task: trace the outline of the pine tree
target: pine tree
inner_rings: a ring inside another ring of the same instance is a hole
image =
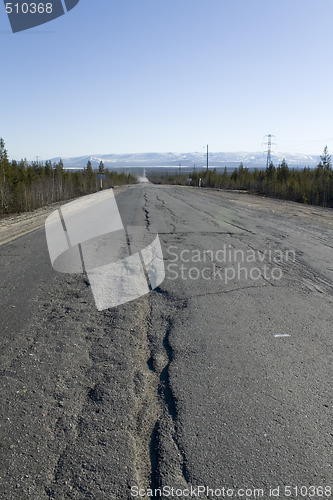
[[[5,145],[4,140],[0,137],[0,207],[1,215],[8,211],[9,207],[10,199],[10,191],[9,180],[8,178],[10,174],[10,164],[8,158],[7,150],[5,149]]]
[[[321,161],[324,169],[326,170],[330,170],[331,164],[331,155],[329,154],[327,145],[326,145],[323,152],[323,155],[321,155]]]
[[[5,148],[5,144],[3,138],[0,138],[0,161],[2,162],[6,160],[8,160],[8,156],[7,151]]]
[[[277,171],[277,178],[279,182],[286,182],[286,181],[288,178],[290,171],[289,173],[289,169],[285,159],[283,159],[282,163],[278,166]]]
[[[91,161],[89,160],[88,160],[86,168],[84,172],[85,173],[86,181],[86,188],[89,193],[94,191],[96,188],[96,175],[93,170]]]
[[[274,177],[276,170],[274,165],[273,162],[270,162],[269,166],[266,169],[266,175],[268,179],[272,179]]]

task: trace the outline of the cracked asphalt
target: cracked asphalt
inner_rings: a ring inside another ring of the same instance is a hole
[[[333,256],[333,211],[253,196],[243,193],[143,184],[130,187],[115,195],[124,226],[140,225],[159,233],[165,262],[166,279],[157,289],[135,301],[98,313],[86,275],[57,274],[50,265],[44,229],[37,229],[1,246],[1,408],[1,500],[38,499],[133,499],[139,488],[149,497],[159,498],[151,490],[167,487],[179,488],[177,498],[188,498],[187,492],[200,486],[211,488],[197,495],[201,498],[216,498],[217,489],[229,488],[233,498],[241,498],[240,488],[248,490],[247,498],[255,498],[253,488],[261,489],[267,499],[271,488],[279,488],[279,498],[301,498],[295,488],[288,497],[284,487],[333,487],[332,432]],[[314,498],[308,488],[302,498]]]

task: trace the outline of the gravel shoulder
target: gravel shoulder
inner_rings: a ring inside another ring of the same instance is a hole
[[[283,215],[290,215],[296,217],[301,217],[307,219],[311,219],[315,222],[325,222],[326,224],[333,225],[333,209],[317,206],[298,203],[290,201],[266,197],[248,193],[244,191],[236,191],[213,189],[207,189],[208,194],[222,198],[226,201],[249,207]]]
[[[56,210],[61,206],[71,201],[70,199],[62,202],[58,202],[38,209],[31,212],[27,212],[20,214],[12,214],[1,219],[0,220],[0,246],[6,243],[9,243],[17,238],[36,230],[44,226],[46,218],[55,210]],[[114,187],[114,193],[116,194],[126,190],[128,186]]]

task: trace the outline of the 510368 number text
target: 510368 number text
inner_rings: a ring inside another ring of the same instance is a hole
[[[7,14],[43,14],[47,13],[48,14],[52,14],[53,6],[51,2],[45,3],[39,2],[41,3],[25,3],[27,2],[21,4],[17,3],[12,3],[6,2],[6,10]]]

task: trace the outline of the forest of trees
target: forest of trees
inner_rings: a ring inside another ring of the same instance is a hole
[[[69,200],[80,196],[98,191],[100,187],[100,181],[97,174],[104,174],[103,187],[108,188],[118,185],[137,183],[137,179],[132,174],[118,173],[104,168],[103,162],[100,163],[98,170],[94,170],[89,160],[85,169],[78,171],[65,170],[61,159],[57,164],[47,161],[43,164],[39,162],[33,162],[9,160],[3,139],[0,138],[0,217],[12,213],[19,213],[33,210],[55,202]],[[319,164],[314,168],[290,169],[284,159],[276,168],[272,162],[265,170],[255,169],[251,171],[241,163],[231,174],[225,167],[224,172],[218,173],[215,169],[211,170],[193,171],[192,173],[178,174],[151,173],[148,177],[153,183],[176,184],[198,186],[201,178],[201,186],[215,188],[245,190],[249,192],[298,202],[333,208],[333,172],[331,158],[326,145]]]
[[[103,162],[100,163],[98,171],[94,170],[90,161],[88,161],[86,168],[79,171],[73,171],[65,170],[61,159],[57,164],[47,161],[43,164],[39,162],[34,162],[30,164],[25,160],[18,162],[14,160],[9,161],[4,141],[0,137],[0,217],[12,213],[18,213],[30,211],[55,202],[67,200],[98,191],[100,187],[100,181],[97,176],[104,173],[103,187],[108,188],[118,185],[132,184],[137,182],[136,178],[130,174],[111,172],[104,168]]]
[[[326,207],[333,207],[333,171],[330,156],[326,145],[320,162],[316,168],[305,168],[301,170],[289,168],[284,159],[276,168],[272,162],[265,170],[255,169],[251,171],[242,164],[231,173],[225,168],[223,173],[217,173],[215,169],[211,170],[196,171],[182,175],[172,174],[168,175],[160,174],[151,174],[148,179],[155,183],[176,184],[198,186],[201,178],[201,187],[244,190],[250,192],[287,200]]]

